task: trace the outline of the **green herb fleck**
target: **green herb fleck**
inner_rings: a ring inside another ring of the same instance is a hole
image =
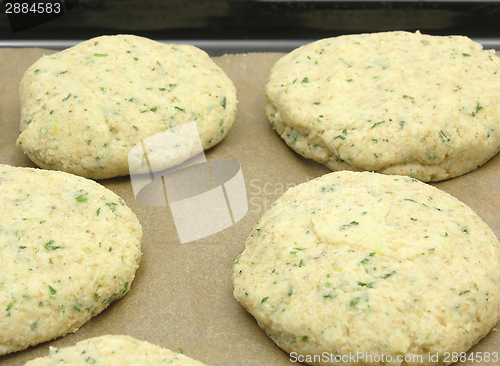
[[[63,98],[62,101],[67,101],[71,95],[71,93],[69,93],[67,97]]]
[[[381,122],[377,122],[373,124],[370,128],[373,129],[379,125],[383,123],[385,123],[385,121],[379,121]]]
[[[349,304],[350,307],[356,307],[359,302],[361,298],[359,297],[355,297],[357,298],[352,299]]]
[[[308,338],[308,336],[306,335],[302,336],[301,339],[302,341],[306,341]]]
[[[185,109],[183,109],[177,106],[175,106],[176,109],[181,111],[184,112],[185,112]]]
[[[261,301],[261,303],[263,303],[268,300],[269,297],[264,297]]]
[[[155,112],[156,112],[157,108],[158,107],[154,107],[150,109],[150,111]]]
[[[450,142],[450,138],[441,130],[439,134],[440,134],[441,139],[447,144]]]
[[[49,290],[52,297],[54,297],[55,296],[57,292],[52,286],[48,285]]]
[[[352,221],[348,224],[345,224],[341,226],[341,230],[345,230],[350,227],[353,226],[357,226],[360,224],[356,221]]]
[[[478,102],[476,106],[475,114],[474,112],[473,115],[474,117],[480,110],[484,108],[479,102]]]
[[[10,302],[7,306],[6,308],[7,316],[10,317],[10,311],[12,307],[12,302]]]
[[[465,290],[461,292],[460,291],[459,296],[461,296],[471,291],[469,290]]]
[[[303,78],[302,83],[308,83],[309,81],[308,77],[304,77],[304,80]]]
[[[45,248],[48,250],[55,250],[61,248],[61,246],[59,246],[53,245],[54,241],[55,240],[51,240],[45,244]]]
[[[96,57],[105,57],[109,55],[104,53],[103,54],[99,54],[97,53],[93,55]]]
[[[226,107],[226,97],[224,96],[221,102],[220,101],[221,106],[225,109]]]
[[[77,202],[82,203],[87,201],[87,197],[82,194],[83,195],[80,195],[76,197],[75,198]]]
[[[117,205],[117,204],[112,202],[108,202],[107,204],[106,202],[106,207],[107,205],[115,216],[115,218],[118,214],[115,207],[113,207]]]
[[[358,280],[357,284],[362,287],[373,288],[373,282],[369,283],[367,283],[359,282]]]
[[[283,298],[281,298],[274,310],[274,313],[276,313],[280,307],[283,301]]]

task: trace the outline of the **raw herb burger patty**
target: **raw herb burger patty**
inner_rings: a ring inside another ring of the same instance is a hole
[[[297,49],[280,59],[272,68],[266,89],[267,99],[266,111],[273,127],[293,150],[302,155],[325,165],[332,170],[375,171],[382,173],[408,175],[423,181],[438,181],[458,176],[476,169],[496,154],[500,147],[500,61],[493,50],[486,51],[478,44],[463,36],[442,37],[402,32],[351,35],[320,40]]]
[[[144,365],[201,366],[205,366],[205,364],[179,353],[168,350],[147,342],[138,340],[129,336],[111,335],[103,336],[89,339],[79,342],[74,346],[67,347],[61,349],[51,348],[49,356],[38,358],[27,363],[25,366],[46,366],[57,365],[88,366],[89,364],[104,365],[114,365],[129,366]]]
[[[99,179],[129,175],[128,156],[130,150],[142,140],[175,126],[195,121],[204,150],[214,146],[226,136],[234,121],[236,112],[236,90],[233,83],[205,52],[193,46],[166,44],[131,35],[97,37],[55,54],[42,57],[26,71],[20,86],[21,114],[21,133],[16,144],[40,167],[74,173],[88,178]],[[167,159],[164,163],[166,168],[171,164]]]
[[[467,206],[453,197],[431,186],[409,177],[374,173],[345,171],[331,173],[288,190],[259,221],[246,241],[245,250],[235,261],[233,275],[235,297],[256,319],[260,326],[280,348],[313,365],[328,365],[331,359],[317,358],[324,354],[340,357],[344,365],[373,365],[380,364],[363,356],[356,363],[349,357],[359,352],[380,358],[383,353],[386,360],[399,365],[406,355],[420,365],[443,364],[444,352],[465,352],[482,339],[500,319],[500,244],[492,230]],[[441,356],[437,364],[428,354]]]
[[[75,331],[92,317],[100,313],[113,301],[122,297],[129,291],[141,258],[142,228],[135,215],[117,195],[93,181],[65,173],[0,165],[0,264],[0,355],[24,349],[28,347]]]

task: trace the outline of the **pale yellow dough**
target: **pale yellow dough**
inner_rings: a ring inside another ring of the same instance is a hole
[[[98,366],[113,366],[117,365],[124,366],[128,365],[133,366],[139,365],[144,366],[150,365],[189,366],[206,366],[204,364],[184,355],[147,342],[138,340],[129,336],[109,335],[89,339],[79,342],[74,346],[59,349],[50,347],[50,356],[38,358],[25,364],[25,366],[41,366],[62,365],[87,366],[91,364]]]
[[[385,365],[445,365],[445,352],[465,352],[487,335],[500,319],[500,244],[492,230],[467,206],[448,194],[410,177],[364,172],[343,171],[331,173],[288,190],[259,221],[246,241],[244,252],[235,260],[233,276],[235,297],[256,319],[259,325],[280,348],[312,365],[380,365],[381,354],[385,355]],[[352,360],[360,352],[373,358],[363,357]],[[439,363],[429,357],[438,355]]]
[[[135,215],[118,196],[96,182],[67,173],[0,165],[0,273],[0,355],[20,350],[75,331],[92,317],[100,313],[113,301],[122,297],[129,291],[141,258],[142,228]]]
[[[165,44],[133,35],[118,35],[93,38],[56,54],[42,57],[26,71],[20,85],[21,117],[21,133],[16,143],[38,166],[48,169],[61,170],[94,179],[110,178],[129,174],[128,157],[130,150],[144,139],[181,124],[195,121],[203,148],[207,149],[219,143],[227,134],[235,119],[237,102],[235,86],[225,73],[209,57],[204,51],[189,45]],[[165,167],[172,165],[167,156],[164,163]]]
[[[296,49],[279,60],[272,69],[266,89],[267,99],[266,112],[274,128],[292,149],[302,155],[325,165],[332,170],[374,171],[382,173],[408,175],[423,181],[438,181],[459,176],[475,169],[485,163],[499,151],[500,144],[500,60],[493,50],[482,50],[481,45],[461,36],[443,37],[404,32],[387,32],[344,36],[320,40]]]

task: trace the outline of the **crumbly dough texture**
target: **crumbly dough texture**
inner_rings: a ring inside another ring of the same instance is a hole
[[[184,355],[144,341],[141,341],[129,336],[113,335],[107,335],[89,339],[79,342],[74,346],[59,349],[51,347],[49,356],[38,358],[25,364],[25,366],[77,365],[87,366],[91,364],[98,366],[131,365],[129,366],[142,365],[140,366],[153,365],[188,366],[206,366],[204,364]]]
[[[342,36],[317,41],[299,48],[280,59],[272,68],[266,90],[267,97],[266,112],[274,128],[292,149],[302,155],[325,165],[332,170],[375,171],[381,173],[407,175],[423,181],[438,181],[458,176],[476,169],[495,155],[500,148],[500,60],[493,50],[482,50],[482,46],[463,36],[442,37],[403,32],[379,33]]]
[[[20,350],[75,331],[88,320],[102,311],[113,301],[124,296],[129,290],[141,257],[142,228],[135,215],[117,195],[93,181],[62,172],[0,165],[0,258],[0,355]]]
[[[55,54],[42,57],[27,70],[20,84],[21,118],[21,132],[16,144],[40,167],[68,172],[95,179],[107,178],[129,174],[127,159],[131,149],[146,138],[180,124],[195,121],[204,150],[214,146],[226,136],[235,119],[237,102],[235,86],[225,73],[209,57],[204,51],[189,45],[164,44],[134,35],[99,36]]]
[[[448,194],[410,177],[366,172],[343,171],[331,173],[288,190],[259,221],[246,241],[244,252],[235,261],[233,274],[234,296],[256,319],[259,325],[279,347],[313,365],[376,365],[383,353],[386,365],[416,364],[425,365],[444,364],[445,352],[465,352],[486,335],[500,319],[500,244],[492,230],[467,206]],[[352,360],[359,352],[373,356]],[[436,364],[428,354],[441,357]],[[407,363],[401,363],[405,356]]]

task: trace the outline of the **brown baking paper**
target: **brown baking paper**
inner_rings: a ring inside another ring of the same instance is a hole
[[[137,215],[144,229],[143,256],[130,292],[80,328],[76,333],[18,352],[0,357],[0,364],[4,366],[22,365],[31,359],[48,354],[48,346],[60,347],[69,346],[87,338],[108,334],[125,334],[174,350],[182,349],[185,354],[212,366],[255,365],[293,365],[290,356],[277,347],[233,297],[231,276],[233,262],[243,250],[244,242],[252,227],[276,199],[289,187],[312,179],[330,171],[324,166],[303,158],[291,150],[271,127],[264,110],[265,86],[270,69],[281,53],[229,55],[214,58],[237,86],[239,103],[236,121],[226,138],[219,144],[205,152],[208,159],[232,159],[240,164],[244,178],[248,202],[248,211],[244,218],[225,230],[199,240],[182,244],[177,234],[170,208],[140,205],[134,198],[130,178],[126,177],[99,181],[105,186],[120,195]],[[24,71],[42,55],[55,52],[41,49],[0,49],[0,163],[18,166],[36,166],[14,145],[19,132],[20,107],[18,97],[18,87]],[[500,176],[500,156],[496,156],[476,171],[435,185],[466,203],[474,210],[500,235],[500,188],[497,183]],[[500,334],[494,330],[470,352],[500,352]],[[491,361],[458,363],[474,366],[500,364]]]

